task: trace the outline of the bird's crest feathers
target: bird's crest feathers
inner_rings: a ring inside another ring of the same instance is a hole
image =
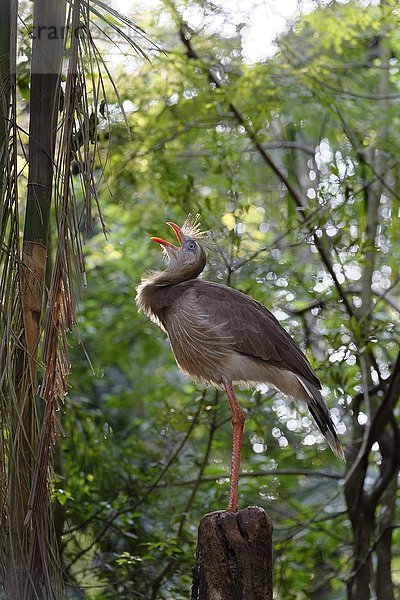
[[[207,235],[209,231],[201,231],[200,215],[198,214],[193,215],[189,214],[181,228],[183,233],[185,237],[191,238],[199,240],[203,240]]]

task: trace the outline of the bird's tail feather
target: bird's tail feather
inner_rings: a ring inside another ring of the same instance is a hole
[[[330,447],[336,456],[345,462],[345,457],[343,448],[340,443],[337,434],[336,429],[324,400],[319,390],[315,386],[310,383],[305,381],[300,377],[297,378],[304,389],[307,395],[306,399],[308,407],[320,430],[325,437]]]

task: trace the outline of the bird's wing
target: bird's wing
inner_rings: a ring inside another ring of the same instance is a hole
[[[239,353],[266,361],[273,365],[296,373],[319,389],[321,385],[304,354],[293,339],[269,310],[259,303],[248,296],[232,288],[219,284],[198,280],[191,289],[196,292],[196,298],[200,312],[207,317],[210,327],[223,326],[221,331],[227,338],[234,339],[233,349]]]

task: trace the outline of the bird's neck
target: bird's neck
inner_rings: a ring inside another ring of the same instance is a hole
[[[151,282],[154,286],[159,287],[171,286],[172,285],[177,284],[197,278],[204,269],[206,262],[205,254],[203,254],[198,261],[191,264],[181,264],[177,265],[176,262],[169,262],[164,271],[154,273],[151,277]]]
[[[149,283],[151,283],[154,288],[162,288],[168,286],[174,285],[191,279],[195,279],[199,275],[199,271],[192,268],[178,271],[174,269],[170,269],[167,267],[164,271],[160,272],[156,272],[151,275],[148,279]]]

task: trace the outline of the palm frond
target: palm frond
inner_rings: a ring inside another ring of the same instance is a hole
[[[10,489],[9,466],[14,462],[10,442],[18,431],[18,416],[14,422],[11,416],[15,415],[16,397],[18,393],[15,374],[19,366],[19,360],[22,344],[19,334],[21,326],[21,310],[18,286],[20,259],[20,246],[17,163],[16,98],[15,82],[11,76],[15,66],[16,24],[15,1],[1,3],[1,22],[4,28],[1,33],[0,110],[0,330],[0,527],[3,534],[0,538],[0,560],[2,581],[6,578],[6,558],[9,552],[8,535],[10,528]],[[19,371],[20,378],[19,385],[23,387],[23,373]]]
[[[62,91],[62,56],[51,56],[32,38],[31,111],[29,142],[29,171],[23,245],[20,244],[21,207],[18,203],[18,186],[17,157],[19,132],[15,80],[10,75],[16,72],[16,0],[8,0],[9,14],[10,32],[7,49],[7,69],[0,63],[0,397],[0,524],[3,535],[0,542],[1,577],[11,598],[60,598],[62,594],[62,573],[52,511],[53,453],[61,429],[59,408],[67,392],[70,363],[68,352],[68,333],[75,325],[76,296],[84,286],[84,267],[81,232],[92,225],[94,201],[104,232],[105,228],[97,195],[108,153],[103,157],[99,144],[100,122],[109,120],[108,103],[103,73],[110,79],[123,114],[122,103],[107,66],[91,35],[94,18],[98,27],[103,23],[122,38],[143,59],[146,53],[122,28],[128,26],[144,40],[144,32],[119,13],[100,2],[89,3],[85,0],[58,1],[51,4],[52,17],[68,34],[60,51],[67,54],[67,68],[62,113],[58,113],[59,95]],[[52,236],[56,247],[55,258],[45,286],[45,274],[49,264],[48,222],[57,224]],[[34,6],[34,26],[38,26],[50,7],[44,0],[38,0]],[[78,165],[81,189],[77,189],[72,174],[74,162]],[[37,372],[44,366],[39,401],[36,391]],[[44,320],[41,319],[43,299],[47,292]],[[46,73],[46,62],[53,61],[51,74]],[[42,344],[42,365],[39,359],[39,349]],[[42,112],[50,105],[51,115]]]

